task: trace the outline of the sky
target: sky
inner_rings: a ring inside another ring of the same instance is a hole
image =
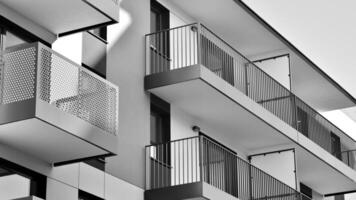
[[[355,0],[295,0],[242,0],[247,5],[309,58],[356,99],[356,4]],[[349,118],[344,112],[336,111],[322,114],[356,140],[356,123]],[[351,109],[354,114],[356,120],[356,109]]]

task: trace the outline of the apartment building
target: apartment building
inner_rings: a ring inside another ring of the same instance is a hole
[[[352,96],[240,0],[100,0],[34,0],[28,1],[0,0],[1,31],[0,110],[0,199],[87,200],[160,200],[173,199],[250,200],[254,199],[309,200],[345,200],[344,194],[356,191],[355,141],[319,113],[355,106],[356,101]]]

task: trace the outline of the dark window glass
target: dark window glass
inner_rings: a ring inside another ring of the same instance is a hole
[[[155,37],[150,37],[150,47],[151,53],[150,51],[151,59],[151,67],[158,63],[165,69],[169,69],[171,59],[170,58],[170,35],[165,32],[160,33],[155,35]],[[169,19],[169,10],[167,9],[156,1],[155,0],[151,0],[150,28],[152,33],[155,32],[170,28]]]
[[[308,135],[308,116],[306,112],[302,109],[298,107],[297,110],[297,130],[307,137],[308,137],[309,133]]]
[[[101,27],[90,30],[88,31],[91,33],[99,37],[104,40],[107,40],[107,27],[105,26],[106,27]]]
[[[161,99],[153,95],[151,95],[151,107],[150,124],[151,144],[157,144],[164,143],[170,141],[170,104]]]
[[[339,137],[332,132],[330,133],[331,135],[331,151],[332,155],[333,155],[339,159],[341,159],[341,146],[340,137]]]
[[[151,174],[156,174],[159,172],[164,173],[163,177],[167,177],[162,184],[169,185],[170,175],[171,171],[170,160],[171,151],[169,142],[170,140],[170,105],[166,102],[159,98],[151,94],[151,105],[150,126],[151,144],[156,146],[152,146],[150,154],[151,158]],[[151,179],[152,182],[156,179]]]
[[[103,199],[89,193],[79,190],[79,194],[78,199],[81,200],[103,200]]]
[[[151,32],[155,32],[166,29],[169,29],[169,10],[167,9],[156,1],[157,0],[151,0]]]
[[[91,166],[100,170],[105,171],[105,165],[106,163],[105,158],[92,158],[94,159],[90,159],[83,162]]]
[[[300,191],[303,195],[302,200],[307,200],[312,199],[312,189],[302,183],[300,183]]]

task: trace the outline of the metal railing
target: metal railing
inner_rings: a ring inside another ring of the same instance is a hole
[[[195,137],[187,138],[154,145],[146,146],[146,189],[148,190],[199,182],[204,182],[209,184],[242,200],[268,200],[272,199],[287,200],[305,200],[309,199],[294,189],[242,159],[228,149],[204,136],[197,136]]]
[[[157,32],[146,35],[146,75],[170,71],[195,65],[200,64],[204,66],[221,78],[288,124],[329,152],[346,163],[348,163],[339,156],[341,151],[355,148],[355,141],[337,127],[283,86],[277,81],[250,61],[235,49],[203,25],[196,23]],[[335,150],[333,145],[340,146],[339,150]],[[336,144],[335,142],[331,140],[336,137]],[[337,140],[341,142],[337,145]]]
[[[345,151],[341,152],[341,157],[342,159],[346,164],[354,169],[356,169],[356,150],[347,150],[349,151]]]
[[[7,48],[4,56],[5,64],[0,70],[1,74],[0,81],[0,104],[10,104],[31,99],[41,100],[57,108],[62,111],[75,116],[111,134],[117,134],[118,130],[118,87],[90,71],[55,52],[46,46],[39,43],[31,43]]]

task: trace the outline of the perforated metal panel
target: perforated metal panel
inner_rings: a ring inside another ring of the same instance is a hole
[[[49,49],[45,48],[40,48],[39,89],[39,98],[44,101],[58,108],[63,111],[76,116],[101,129],[113,134],[116,134],[118,129],[118,93],[117,88],[112,86],[105,80],[95,75],[91,72],[57,54]]]
[[[8,104],[21,101],[27,100],[35,97],[35,81],[36,57],[36,48],[34,47],[27,48],[11,52],[5,54],[5,66],[3,70],[2,78],[1,83],[2,81],[2,104]]]
[[[70,114],[77,115],[79,110],[78,97],[79,93],[78,91],[79,71],[79,67],[68,61],[46,49],[42,48],[40,50],[41,55],[39,72],[40,74],[39,82],[40,86],[40,96],[39,94],[40,99],[55,106],[61,110]]]
[[[37,98],[57,108],[62,111],[77,117],[111,134],[116,134],[118,130],[118,88],[102,78],[87,70],[48,48],[40,44],[35,43],[17,47],[11,50],[4,55],[5,65],[0,67],[0,104],[7,104],[22,101],[36,97],[36,87],[38,85]],[[39,78],[36,85],[36,76]]]
[[[117,125],[116,121],[117,117],[117,89],[100,80],[90,72],[83,69],[80,74],[80,87],[79,85],[80,93],[80,100],[81,108],[79,117],[94,125],[111,133],[115,134],[117,130]]]

